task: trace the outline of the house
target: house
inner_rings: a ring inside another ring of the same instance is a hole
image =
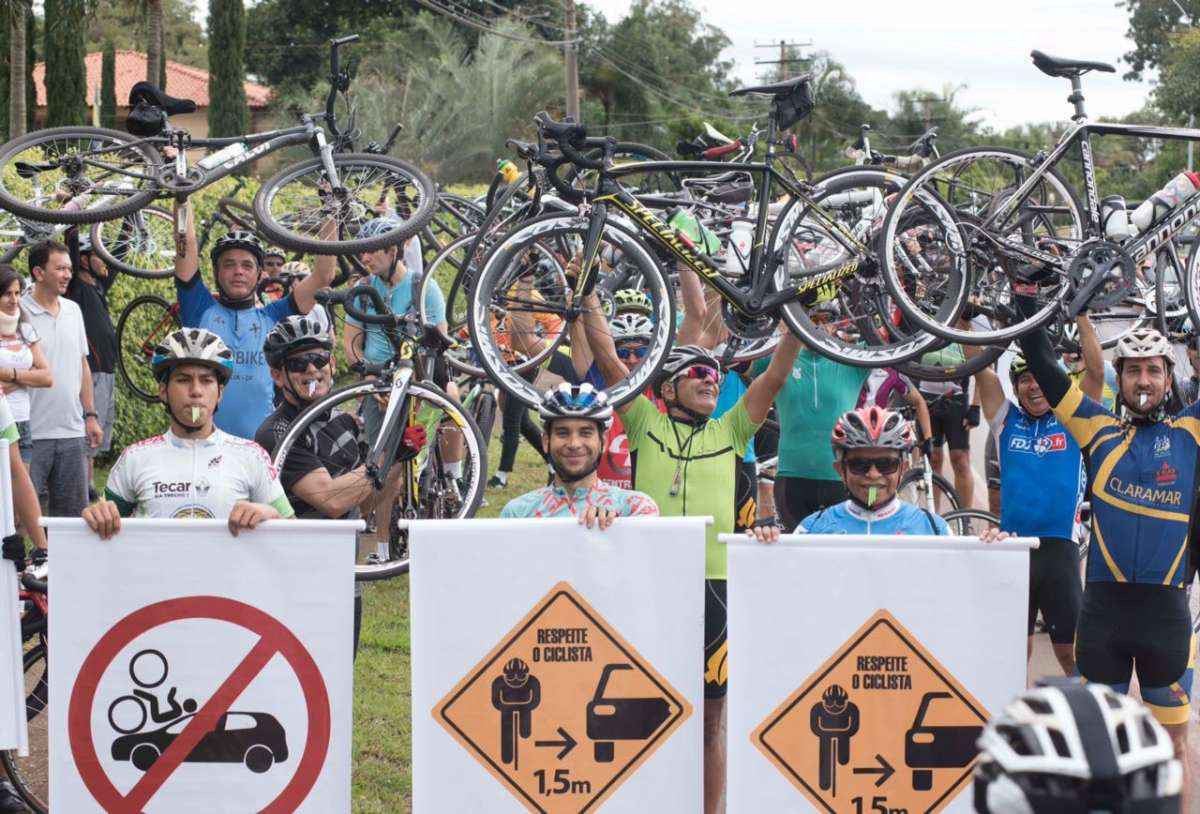
[[[195,138],[205,138],[208,133],[207,115],[210,101],[208,91],[209,71],[167,60],[166,65],[166,77],[165,90],[169,95],[191,99],[197,103],[195,113],[171,117],[173,126],[187,130]],[[115,88],[118,129],[124,129],[124,121],[129,109],[128,104],[129,92],[134,84],[145,79],[147,72],[147,58],[144,52],[120,50],[115,53]],[[263,122],[271,95],[269,87],[246,81],[245,88],[250,117],[250,132],[267,128]],[[89,105],[99,105],[102,65],[102,52],[97,51],[86,55],[86,68]],[[46,111],[45,62],[35,64],[33,75],[37,96],[37,109],[34,115],[39,127],[44,120]]]

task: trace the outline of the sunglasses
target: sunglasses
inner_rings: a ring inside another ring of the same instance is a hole
[[[710,382],[716,384],[720,382],[721,375],[719,371],[712,367],[704,365],[693,365],[681,371],[675,378],[687,378]]]
[[[324,369],[331,361],[331,355],[324,353],[309,353],[299,356],[288,358],[284,360],[284,366],[287,371],[293,373],[301,373],[305,372],[310,364],[318,370]]]
[[[867,475],[873,467],[882,475],[891,475],[899,470],[901,463],[901,459],[897,457],[887,457],[883,458],[864,458],[846,459],[843,464],[852,473],[859,476]]]
[[[617,355],[622,358],[633,357],[639,359],[645,358],[649,350],[648,346],[644,345],[630,345],[617,348]]]

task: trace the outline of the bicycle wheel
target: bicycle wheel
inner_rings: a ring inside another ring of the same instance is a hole
[[[984,510],[968,508],[948,512],[942,517],[947,523],[952,534],[956,536],[977,536],[983,531],[990,528],[999,529],[999,517]]]
[[[472,343],[488,376],[515,397],[533,407],[539,403],[542,395],[534,383],[521,374],[520,354],[541,342],[543,349],[550,331],[564,335],[569,290],[562,269],[570,259],[583,253],[589,221],[574,215],[549,214],[529,222],[509,235],[488,255],[472,290],[468,321]],[[652,301],[654,332],[647,355],[625,378],[605,390],[615,407],[633,398],[653,381],[672,342],[675,330],[674,292],[648,250],[639,240],[611,223],[604,226],[597,255],[602,259],[592,273],[599,275],[598,288],[609,273],[640,279],[642,289]]]
[[[162,164],[157,151],[148,143],[121,131],[84,127],[61,127],[36,131],[0,145],[0,207],[20,217],[51,223],[86,224],[120,218],[148,205],[160,192],[156,179]]]
[[[29,750],[28,756],[22,757],[14,750],[0,752],[0,760],[19,795],[36,814],[47,814],[50,808],[49,783],[49,760],[48,667],[45,632],[33,636],[26,644],[23,657]]]
[[[258,233],[259,227],[255,217],[253,207],[235,198],[226,197],[219,200],[217,206],[220,217],[232,228]]]
[[[939,382],[952,381],[972,376],[984,368],[993,364],[1005,351],[1005,347],[989,346],[982,349],[979,354],[971,358],[965,358],[959,363],[956,358],[952,363],[941,364],[936,348],[916,359],[901,363],[896,369],[901,373],[915,380]]]
[[[901,313],[883,283],[876,254],[879,234],[889,201],[905,183],[904,176],[875,169],[854,169],[835,172],[817,182],[810,200],[793,197],[780,215],[771,242],[784,263],[776,270],[774,282],[777,290],[810,286],[825,275],[847,269],[849,273],[785,304],[781,310],[784,321],[816,351],[838,362],[866,367],[891,366],[923,354],[939,342],[938,337],[915,328]],[[945,258],[951,254],[944,247],[958,244],[959,238],[953,213],[933,197],[923,196],[923,217],[917,226],[924,231],[923,259]],[[867,254],[859,257],[834,237],[829,221],[867,247]],[[945,285],[964,293],[966,287],[961,267],[947,264]],[[961,307],[960,298],[947,297],[940,307],[942,319]]]
[[[622,172],[619,176],[622,186],[636,194],[656,194],[677,192],[681,189],[680,174],[659,170],[644,172]],[[613,152],[613,170],[619,170],[629,165],[653,161],[674,161],[671,156],[652,146],[633,142],[617,142]],[[564,175],[564,179],[575,189],[591,190],[595,187],[596,171],[572,166]],[[586,156],[596,160],[602,157],[604,151],[597,149],[587,152]]]
[[[931,473],[932,496],[928,494],[925,479],[925,471],[922,466],[909,470],[900,481],[897,491],[898,496],[903,500],[924,509],[929,507],[931,496],[936,515],[960,509],[960,498],[951,483],[938,473]]]
[[[158,385],[153,375],[151,364],[154,348],[170,333],[180,327],[177,306],[156,295],[142,295],[131,301],[122,312],[118,320],[117,335],[119,348],[117,367],[121,379],[134,395],[146,402],[153,403],[158,401]]]
[[[438,194],[437,207],[433,217],[422,231],[422,243],[428,250],[439,251],[447,245],[468,234],[473,234],[480,226],[485,218],[484,210],[469,200],[458,195],[442,192]]]
[[[164,279],[173,276],[175,259],[174,220],[173,214],[159,207],[150,206],[121,219],[93,224],[91,228],[91,239],[94,250],[110,269],[146,279]]]
[[[356,254],[398,244],[420,231],[434,215],[437,197],[433,182],[422,171],[407,163],[387,156],[349,153],[334,155],[332,160],[338,172],[341,192],[333,192],[322,159],[314,158],[286,167],[266,181],[255,196],[253,207],[260,231],[273,244],[292,251],[328,255]],[[391,216],[397,223],[396,228],[375,237],[356,238],[362,225],[376,218],[376,208],[382,203],[392,208]],[[340,239],[323,239],[319,235],[328,220],[335,221]]]
[[[355,577],[361,581],[385,579],[408,571],[407,539],[402,535],[398,540],[388,532],[396,527],[386,519],[396,513],[402,519],[470,518],[479,509],[486,477],[486,445],[472,417],[445,393],[431,384],[414,382],[408,390],[408,409],[413,421],[426,429],[427,442],[421,453],[410,462],[392,464],[399,441],[399,435],[383,445],[382,457],[390,467],[412,465],[418,486],[417,498],[409,501],[401,488],[388,506],[376,505],[364,518],[380,538],[374,551],[361,551]],[[362,428],[369,408],[367,402],[390,392],[387,381],[354,383],[335,390],[311,405],[297,417],[274,453],[273,462],[277,469],[284,466],[298,439],[307,435],[310,424],[331,420],[329,416],[352,415]],[[444,472],[443,465],[454,452],[454,444],[461,444],[462,475],[458,483]],[[386,492],[376,491],[377,498]]]
[[[497,408],[497,402],[495,396],[490,392],[484,391],[477,398],[473,407],[473,415],[477,426],[486,445],[490,439],[494,428]]]
[[[1069,288],[1064,273],[1052,271],[1040,282],[1037,313],[1027,318],[1015,312],[1011,277],[1021,264],[997,248],[997,241],[1006,240],[1063,257],[1078,248],[1085,234],[1083,210],[1073,190],[1055,169],[1048,168],[1021,205],[984,231],[981,225],[1013,198],[1013,194],[1036,170],[1033,160],[1020,152],[999,148],[970,148],[947,154],[917,174],[904,186],[888,213],[883,226],[883,256],[887,288],[905,315],[920,327],[951,342],[971,344],[1005,344],[1054,318]],[[954,211],[960,225],[961,243],[951,247],[954,263],[965,268],[970,287],[964,292],[946,290],[940,270],[923,263],[920,248],[923,236],[912,228],[923,219],[923,197],[941,200]],[[988,315],[988,326],[973,325],[971,331],[957,327],[958,310],[944,307],[946,300],[964,294]]]

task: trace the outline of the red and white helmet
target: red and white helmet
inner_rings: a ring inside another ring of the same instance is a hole
[[[831,443],[839,456],[849,449],[872,448],[896,449],[903,452],[909,450],[915,443],[914,435],[907,421],[897,412],[872,405],[845,412],[836,422],[832,432]]]

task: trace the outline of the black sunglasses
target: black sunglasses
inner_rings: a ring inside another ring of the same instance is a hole
[[[852,473],[860,476],[867,475],[873,466],[881,475],[891,475],[899,470],[901,463],[901,459],[897,457],[888,457],[884,458],[864,458],[846,459],[843,464]]]
[[[300,373],[305,372],[310,364],[318,370],[324,369],[330,362],[332,355],[325,353],[309,353],[299,356],[288,358],[284,360],[284,366],[287,371],[293,373]]]

